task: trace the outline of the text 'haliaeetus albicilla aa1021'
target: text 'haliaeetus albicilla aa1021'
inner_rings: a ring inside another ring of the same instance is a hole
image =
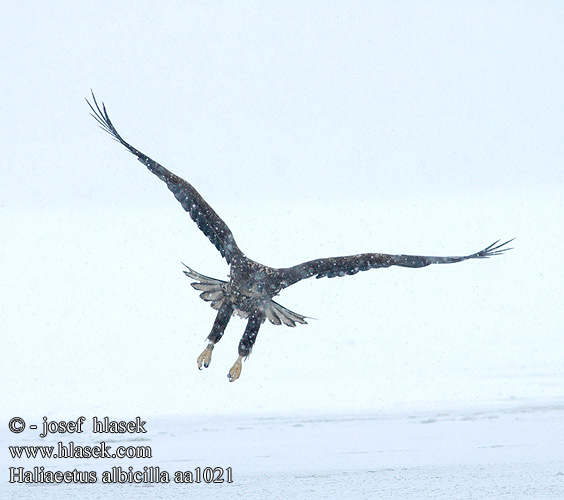
[[[127,143],[119,134],[112,123],[103,103],[101,109],[92,93],[93,105],[87,100],[94,117],[102,128],[138,158],[149,170],[163,181],[202,231],[216,247],[230,266],[229,281],[224,281],[204,276],[189,268],[184,273],[194,280],[192,286],[203,293],[199,294],[203,300],[211,302],[211,306],[218,311],[213,327],[207,339],[209,344],[197,359],[198,368],[209,367],[214,346],[221,339],[227,324],[234,313],[249,320],[238,348],[238,357],[227,376],[231,382],[240,377],[243,359],[249,356],[261,325],[267,318],[275,325],[284,324],[293,328],[298,323],[305,324],[306,317],[289,310],[272,300],[282,290],[306,278],[336,277],[356,274],[358,272],[382,267],[397,266],[417,268],[435,264],[454,263],[476,258],[485,258],[500,254],[509,249],[506,245],[512,240],[499,244],[499,240],[486,248],[471,255],[442,257],[370,253],[312,260],[289,268],[272,268],[253,261],[244,255],[237,245],[230,229],[202,197],[191,184],[171,172]]]

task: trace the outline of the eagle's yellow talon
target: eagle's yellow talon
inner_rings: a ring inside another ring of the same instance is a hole
[[[238,358],[231,368],[227,376],[228,376],[229,381],[232,382],[238,379],[241,373],[242,367],[242,356],[239,356]]]
[[[199,370],[201,370],[208,367],[211,361],[212,352],[215,344],[209,343],[205,350],[201,353],[197,359],[197,362]]]

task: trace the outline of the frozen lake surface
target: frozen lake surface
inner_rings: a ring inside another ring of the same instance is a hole
[[[512,401],[486,407],[459,407],[453,410],[432,411],[400,410],[380,414],[332,415],[303,414],[294,416],[156,417],[147,421],[147,433],[139,440],[106,439],[107,445],[150,445],[153,458],[129,460],[103,459],[16,460],[7,457],[7,445],[32,445],[71,441],[69,435],[49,436],[43,440],[27,431],[17,439],[2,430],[3,470],[2,498],[218,498],[307,498],[460,499],[505,498],[558,499],[564,496],[564,449],[562,445],[564,406],[561,402],[518,402]],[[10,484],[6,481],[8,467],[24,467],[27,471],[42,465],[48,470],[82,470],[97,471],[97,484],[46,485]],[[146,467],[157,467],[170,473],[170,483],[136,484],[101,484],[102,472],[114,466],[141,471]],[[195,471],[197,467],[232,467],[232,483],[214,484],[174,484],[174,471]],[[74,443],[95,445],[102,439],[89,431],[75,436]]]

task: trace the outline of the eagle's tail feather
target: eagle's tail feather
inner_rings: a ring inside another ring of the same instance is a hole
[[[265,313],[270,322],[276,325],[284,324],[290,327],[295,327],[296,323],[307,324],[305,320],[308,317],[297,313],[293,312],[277,303],[273,301],[270,301],[265,308]]]
[[[227,282],[203,275],[195,271],[184,264],[183,264],[187,269],[183,274],[197,281],[190,283],[193,288],[203,292],[199,295],[204,301],[211,302],[211,308],[218,310],[223,305],[225,298],[225,293],[227,285]]]

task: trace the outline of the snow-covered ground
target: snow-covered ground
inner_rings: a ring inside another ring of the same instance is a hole
[[[562,444],[564,405],[542,405],[534,401],[516,402],[498,402],[496,406],[446,409],[442,411],[400,410],[385,413],[325,415],[305,414],[222,417],[174,417],[149,419],[142,439],[107,439],[108,445],[142,445],[152,447],[152,458],[140,460],[71,460],[2,460],[2,468],[23,467],[26,471],[43,464],[48,471],[62,470],[97,471],[97,484],[3,484],[2,498],[211,498],[270,498],[419,499],[423,498],[444,499],[506,498],[517,499],[556,499],[564,496],[564,448]],[[120,465],[123,471],[144,471],[146,467],[168,472],[170,482],[136,484],[131,482],[102,484],[102,473]],[[224,483],[174,483],[175,471],[196,473],[197,467],[231,468],[233,476],[223,473]],[[16,441],[20,444],[36,444],[37,438],[15,439],[4,430],[0,442],[3,448]],[[100,436],[88,433],[74,439],[75,445],[99,443]],[[44,439],[44,444],[56,444],[58,438]]]

